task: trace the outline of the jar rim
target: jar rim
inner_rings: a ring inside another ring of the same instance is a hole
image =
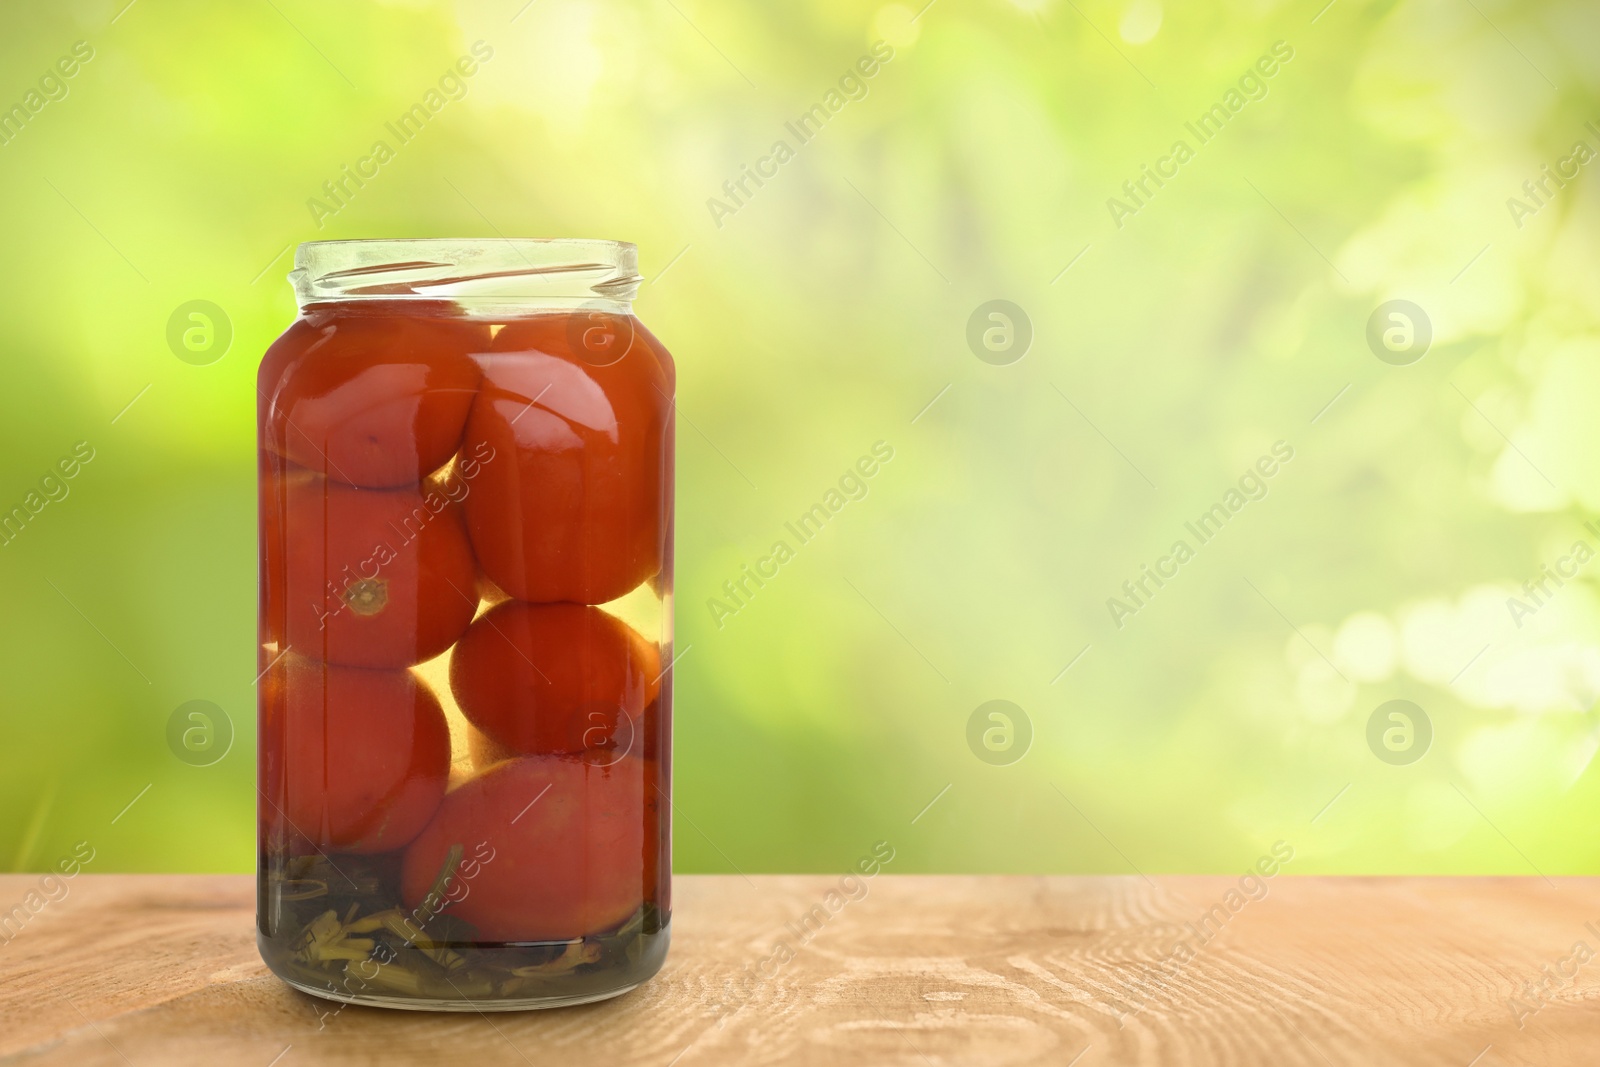
[[[449,301],[467,307],[484,306],[496,309],[586,307],[628,313],[642,279],[637,272],[637,247],[632,242],[578,238],[371,238],[305,242],[298,246],[289,280],[295,291],[298,306],[363,299]]]

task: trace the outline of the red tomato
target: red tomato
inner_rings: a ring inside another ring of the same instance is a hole
[[[648,727],[644,713],[659,691],[661,668],[657,648],[621,620],[596,607],[571,604],[535,604],[512,600],[499,604],[476,620],[451,653],[450,686],[465,717],[491,740],[520,754],[591,754],[603,763],[640,750]]]
[[[470,534],[484,573],[509,594],[527,601],[599,604],[619,597],[660,572],[667,535],[666,513],[670,500],[672,370],[669,357],[635,319],[602,315],[620,337],[601,365],[577,339],[597,329],[583,315],[551,314],[513,321],[498,333],[484,362],[484,382],[469,418],[465,438],[468,449],[488,445],[499,459],[485,465],[465,503]]]
[[[288,654],[271,669],[261,683],[263,820],[271,824],[283,822],[286,837],[307,839],[321,849],[366,853],[397,849],[413,839],[431,819],[444,794],[450,761],[450,736],[445,716],[432,692],[408,670],[383,671],[329,666]]]
[[[462,486],[426,482],[421,487],[390,490],[358,489],[302,472],[282,478],[265,477],[262,495],[264,618],[265,639],[326,662],[365,667],[400,667],[419,663],[443,653],[467,628],[477,608],[476,570],[459,507],[449,496],[461,497]]]
[[[520,942],[570,939],[614,928],[632,915],[644,899],[644,763],[633,756],[602,768],[569,758],[528,756],[497,764],[446,796],[430,824],[406,850],[402,868],[402,893],[408,906],[420,909],[455,844],[475,860],[455,872],[462,885],[447,887],[448,912],[473,925],[482,940]]]
[[[449,461],[458,448],[481,374],[471,355],[488,347],[488,326],[415,308],[399,309],[392,303],[371,308],[310,309],[281,336],[263,357],[258,380],[263,403],[262,440],[266,448],[296,464],[349,484],[366,487],[389,487],[414,484]]]

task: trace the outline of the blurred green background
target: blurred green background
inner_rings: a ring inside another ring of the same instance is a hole
[[[254,376],[257,357],[295,312],[285,276],[296,241],[371,236],[591,236],[637,241],[647,280],[636,307],[680,365],[676,865],[682,871],[840,870],[886,839],[897,871],[1242,871],[1279,838],[1296,849],[1290,872],[1595,872],[1600,801],[1600,566],[1572,547],[1600,548],[1600,441],[1600,160],[1600,10],[1590,0],[1354,1],[1009,0],[761,5],[695,0],[389,0],[385,2],[70,0],[0,12],[0,107],[23,106],[0,146],[6,256],[0,266],[0,510],[46,501],[0,548],[4,744],[0,746],[0,869],[43,869],[88,839],[96,870],[248,870],[253,866]],[[168,717],[191,699],[221,706],[237,733],[225,758],[193,767],[168,748]],[[224,357],[195,366],[168,347],[168,318],[194,299],[222,307],[233,333]],[[894,457],[803,547],[785,531],[881,440]],[[407,144],[386,130],[480,40],[493,53]],[[1187,529],[1281,441],[1294,452],[1207,544]],[[1420,307],[1432,339],[1397,355],[1367,342],[1369,318],[1392,298]],[[796,556],[732,616],[709,602],[782,538]],[[381,139],[395,156],[331,215],[307,205]],[[94,454],[70,481],[40,483],[82,441]],[[820,103],[829,120],[804,144],[787,125]],[[840,80],[878,43],[893,56],[860,82]],[[733,199],[722,188],[750,166],[771,175]],[[1177,573],[1126,600],[1144,565]],[[1371,719],[1388,700],[1413,701],[1407,720]],[[975,710],[992,699],[1013,702],[1007,725]],[[1227,122],[1190,131],[1216,103]],[[1160,562],[1183,539],[1193,558]]]

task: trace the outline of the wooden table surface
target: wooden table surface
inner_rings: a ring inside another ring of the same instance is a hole
[[[858,900],[828,895],[840,882],[828,876],[680,876],[675,885],[674,943],[662,974],[631,993],[601,1004],[550,1011],[490,1015],[413,1013],[338,1006],[291,991],[264,969],[254,943],[252,880],[242,876],[83,875],[0,943],[0,1064],[255,1065],[447,1063],[691,1067],[733,1064],[1054,1065],[1432,1065],[1485,1067],[1600,1063],[1600,958],[1600,879],[1420,879],[1276,877],[1261,900],[1246,898],[1230,878],[877,876]],[[39,886],[38,875],[0,875],[0,917]],[[797,920],[820,905],[826,920],[805,931]]]

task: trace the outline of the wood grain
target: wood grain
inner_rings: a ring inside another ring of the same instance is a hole
[[[1274,878],[1265,897],[1228,910],[1229,878],[878,876],[859,900],[827,896],[840,882],[828,876],[679,877],[672,950],[663,973],[634,992],[602,1004],[564,1010],[485,1016],[396,1012],[332,1005],[292,991],[267,972],[255,952],[252,881],[244,876],[81,875],[0,946],[0,1064],[376,1065],[470,1062],[474,1067],[561,1063],[707,1067],[729,1064],[1054,1065],[1425,1065],[1487,1067],[1600,1063],[1600,961],[1575,958],[1577,942],[1600,955],[1600,880]],[[0,876],[0,915],[40,884],[37,876]],[[1546,994],[1513,1006],[1550,973]]]

